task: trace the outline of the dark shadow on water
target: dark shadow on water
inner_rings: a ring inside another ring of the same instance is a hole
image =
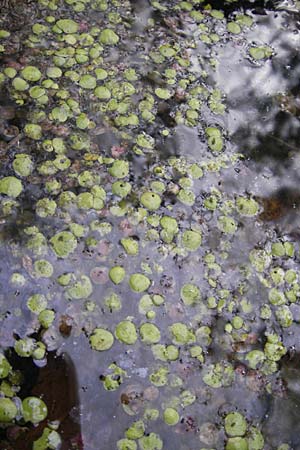
[[[202,9],[202,8],[209,4],[215,9],[223,10],[226,16],[228,16],[236,11],[251,11],[255,14],[265,14],[269,11],[288,8],[282,1],[278,0],[250,0],[246,1],[240,0],[233,1],[227,0],[206,0],[198,6]]]
[[[276,438],[280,435],[281,441],[291,443],[293,449],[299,450],[300,446],[299,425],[300,403],[300,355],[291,351],[283,359],[281,364],[280,379],[278,379],[277,392],[276,394],[276,385],[274,391],[276,395],[272,396],[271,406],[268,412],[263,429],[265,436],[267,442],[275,446],[276,444]]]
[[[14,370],[21,371],[23,382],[19,394],[22,399],[29,396],[35,396],[43,399],[47,406],[48,410],[48,414],[47,419],[42,422],[37,426],[33,426],[27,423],[11,426],[0,431],[0,449],[5,450],[32,450],[34,441],[40,438],[48,422],[56,422],[59,424],[58,431],[62,440],[62,444],[59,450],[84,450],[81,433],[80,416],[80,408],[77,376],[75,367],[71,359],[68,354],[64,354],[57,356],[55,352],[49,352],[47,356],[47,364],[40,368],[35,365],[31,358],[21,358],[15,354],[14,350],[8,350],[7,355]]]
[[[300,191],[295,188],[295,189],[283,187],[274,192],[271,196],[264,198],[257,198],[263,207],[263,211],[259,217],[262,220],[267,222],[280,220],[280,219],[288,214],[292,214],[294,215],[299,214],[300,200]]]

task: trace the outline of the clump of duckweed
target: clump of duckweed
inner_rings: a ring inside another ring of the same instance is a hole
[[[45,428],[44,428],[43,432],[40,438],[35,441],[34,440],[34,445],[33,449],[36,450],[49,448],[51,449],[55,449],[59,447],[61,445],[62,441],[61,437],[57,431],[47,427]]]
[[[280,10],[272,20],[275,27],[266,27],[267,18],[254,9],[241,11],[238,4],[216,10],[200,1],[149,1],[149,10],[141,11],[135,2],[96,0],[40,0],[36,6],[37,18],[20,32],[0,30],[0,52],[9,51],[0,73],[0,83],[9,101],[2,99],[0,133],[3,170],[0,181],[1,213],[1,248],[5,272],[0,273],[6,294],[1,299],[0,407],[1,437],[6,436],[7,424],[31,430],[47,419],[46,397],[24,397],[20,372],[14,368],[15,359],[44,367],[54,351],[66,351],[75,362],[80,381],[84,376],[86,395],[80,396],[82,410],[98,411],[89,418],[95,436],[88,436],[90,428],[84,429],[84,445],[99,446],[98,431],[93,425],[107,411],[116,417],[112,434],[105,418],[100,446],[125,450],[159,450],[171,446],[181,448],[224,448],[228,450],[261,450],[270,443],[260,430],[262,419],[268,429],[268,418],[260,416],[260,401],[282,393],[282,377],[289,363],[293,341],[297,333],[299,295],[299,243],[293,241],[292,221],[286,232],[284,205],[258,197],[262,179],[276,181],[261,174],[255,161],[250,162],[238,153],[232,127],[239,127],[230,115],[239,108],[240,90],[236,88],[234,102],[227,76],[246,62],[249,80],[278,65],[283,51],[278,43],[283,30],[295,40]],[[52,418],[34,438],[33,450],[78,445],[78,435],[69,443]],[[27,54],[16,62],[10,61],[20,37]],[[296,116],[293,105],[285,105],[290,95],[282,96],[278,108]],[[268,203],[274,211],[276,226],[265,220]],[[276,434],[270,446],[285,448]],[[239,145],[241,153],[249,150],[247,139]],[[268,104],[278,104],[275,94]],[[279,34],[271,40],[272,28]],[[91,406],[87,404],[96,389]],[[294,163],[291,147],[290,165]]]
[[[259,61],[268,58],[272,56],[273,52],[272,48],[268,46],[251,46],[249,50],[249,53],[252,58],[257,61]]]
[[[118,389],[123,382],[125,376],[126,377],[127,376],[126,372],[114,363],[113,363],[109,365],[105,375],[102,375],[101,378],[103,382],[104,389],[108,391],[114,391]]]
[[[207,140],[209,148],[213,151],[220,152],[223,148],[223,140],[221,132],[218,128],[214,127],[207,127],[205,131],[207,136]]]

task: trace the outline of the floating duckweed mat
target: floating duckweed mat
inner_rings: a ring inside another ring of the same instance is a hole
[[[299,67],[299,2],[280,2],[264,6],[229,2],[211,5],[198,1],[42,0],[25,6],[26,14],[18,24],[19,4],[5,3],[0,14],[0,149],[1,269],[0,322],[0,448],[8,450],[84,449],[89,450],[298,450],[300,446],[298,410],[300,406],[299,359],[300,284],[299,277],[299,99],[297,90]]]

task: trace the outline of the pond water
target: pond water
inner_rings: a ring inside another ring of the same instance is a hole
[[[41,0],[29,3],[1,1],[0,21],[0,288],[0,450],[78,449],[91,450],[299,450],[300,366],[299,176],[300,98],[299,91],[300,5],[297,1],[269,2],[171,1]]]

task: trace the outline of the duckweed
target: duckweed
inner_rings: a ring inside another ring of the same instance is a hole
[[[36,205],[36,214],[40,217],[44,218],[48,216],[52,216],[55,214],[56,208],[57,206],[55,201],[47,198],[43,198],[38,201]]]
[[[35,347],[32,353],[32,358],[35,360],[43,360],[45,357],[46,352],[46,348],[45,344],[41,342],[37,342]]]
[[[188,230],[183,233],[182,240],[183,245],[187,250],[192,251],[196,251],[199,247],[201,244],[202,240],[202,236],[200,232],[191,230]]]
[[[150,285],[150,279],[146,276],[142,274],[138,273],[131,275],[129,281],[130,288],[135,292],[142,292],[148,289]]]
[[[131,322],[127,320],[121,322],[116,326],[115,333],[116,338],[121,342],[128,345],[132,345],[136,342],[138,337],[137,334],[135,325]]]
[[[280,360],[286,353],[287,351],[283,344],[280,342],[267,342],[265,345],[264,350],[266,357],[270,360],[275,362]]]
[[[51,429],[46,427],[47,428],[44,428],[42,436],[34,442],[33,446],[33,450],[39,450],[54,449],[58,448],[61,444],[61,438],[57,431]]]
[[[26,66],[21,72],[22,77],[26,80],[31,82],[35,82],[41,79],[42,74],[39,69],[33,66]]]
[[[112,333],[102,328],[95,328],[92,334],[89,339],[91,347],[93,350],[102,351],[108,350],[112,347],[114,340]]]
[[[30,296],[27,301],[27,306],[30,310],[32,312],[36,314],[38,314],[42,311],[47,307],[47,300],[45,296],[41,294],[35,294],[31,296]]]
[[[247,423],[245,419],[240,413],[236,412],[232,412],[227,415],[225,419],[225,430],[228,436],[244,436],[246,432],[247,428]]]
[[[141,438],[144,434],[145,430],[145,426],[143,421],[142,420],[138,420],[131,425],[131,427],[126,430],[125,434],[128,439],[137,439]]]
[[[275,432],[266,444],[261,430],[260,400],[282,394],[282,377],[289,374],[291,360],[283,357],[291,351],[299,319],[298,244],[291,217],[297,212],[289,208],[298,197],[292,193],[286,205],[278,183],[287,171],[285,163],[276,171],[273,163],[264,168],[266,152],[259,152],[259,163],[253,156],[258,144],[250,135],[258,124],[253,121],[244,134],[240,117],[255,117],[257,78],[261,82],[267,69],[272,93],[260,82],[262,102],[266,93],[270,101],[263,112],[265,126],[258,130],[261,143],[272,130],[271,120],[279,115],[297,122],[297,111],[287,83],[285,94],[277,97],[270,70],[282,63],[281,32],[297,41],[292,14],[275,7],[271,27],[267,27],[269,16],[262,16],[255,5],[243,15],[238,4],[216,10],[198,1],[161,2],[150,0],[150,13],[131,2],[96,0],[38,0],[35,20],[19,32],[0,30],[0,52],[7,53],[0,77],[4,91],[0,132],[3,173],[0,183],[1,203],[1,247],[3,252],[5,295],[0,298],[2,350],[0,354],[1,402],[8,400],[11,412],[1,433],[11,441],[12,423],[34,430],[46,412],[26,422],[22,417],[23,379],[16,365],[34,364],[39,368],[52,361],[52,352],[67,345],[71,358],[75,350],[77,367],[83,353],[89,363],[85,376],[87,389],[97,384],[104,407],[97,410],[101,417],[111,392],[119,390],[109,408],[116,409],[115,434],[104,424],[103,444],[123,450],[153,450],[171,446],[260,450],[265,446],[286,447]],[[72,445],[57,433],[56,418],[52,417],[31,444],[35,450]],[[247,99],[252,85],[251,111],[241,107],[241,81]],[[292,147],[281,152],[282,159],[289,149],[291,173],[296,162]],[[246,69],[230,81],[225,76],[244,64]],[[20,42],[27,52],[13,61]],[[212,415],[215,424],[202,417],[205,411]],[[274,188],[279,189],[268,198],[261,197]],[[275,105],[275,117],[270,113],[268,105]],[[298,438],[289,433],[290,446]],[[83,436],[93,446],[95,437]],[[274,55],[274,67],[266,60]],[[267,434],[269,417],[264,419]],[[165,444],[157,433],[161,429]],[[247,411],[247,420],[239,411]],[[286,63],[283,76],[290,69]],[[255,411],[249,405],[253,399]]]
[[[149,323],[145,323],[140,326],[140,333],[142,341],[146,344],[154,344],[159,342],[161,337],[160,331],[156,325]]]
[[[163,443],[159,436],[155,433],[151,432],[148,436],[144,436],[138,441],[140,446],[141,450],[162,450],[163,446]]]
[[[39,322],[43,328],[47,329],[48,328],[51,326],[55,318],[55,313],[53,310],[47,309],[45,309],[39,313],[38,318]]]
[[[275,311],[275,315],[278,322],[283,328],[287,328],[291,326],[293,322],[293,315],[288,306],[286,305],[284,305],[280,307]]]
[[[186,305],[192,305],[196,303],[200,300],[201,300],[201,296],[199,288],[195,285],[191,284],[185,284],[181,289],[180,294],[181,292],[181,297],[183,301]]]
[[[87,74],[88,75],[84,75],[80,78],[79,83],[80,86],[85,89],[94,89],[96,86],[96,78],[92,76]]]
[[[15,198],[19,196],[23,190],[23,186],[20,180],[15,177],[11,176],[7,177],[5,177],[1,179],[0,180],[0,193]]]
[[[130,439],[121,439],[117,441],[117,449],[120,450],[137,450],[137,446],[136,442]]]
[[[0,354],[0,379],[6,378],[10,372],[12,368],[10,364],[6,358],[1,352]]]
[[[253,59],[258,61],[269,57],[272,56],[273,51],[272,50],[270,47],[264,46],[259,46],[255,47],[250,47],[249,52],[250,55]]]
[[[70,253],[74,252],[77,246],[77,241],[72,233],[71,233],[67,231],[62,231],[53,236],[50,240],[50,242],[52,246],[54,251],[58,257],[64,258],[68,257]]]
[[[104,101],[105,100],[109,100],[111,97],[111,93],[109,89],[107,87],[103,86],[98,86],[94,91],[94,95],[99,99]]]
[[[177,197],[180,201],[182,203],[186,205],[191,206],[194,204],[195,200],[195,195],[192,190],[186,189],[180,189],[180,191],[178,193]]]
[[[172,426],[176,425],[179,422],[180,418],[180,417],[176,409],[172,408],[166,408],[163,413],[163,418],[166,424]]]
[[[92,293],[93,291],[93,287],[91,281],[89,277],[85,275],[81,275],[77,281],[69,287],[68,288],[66,292],[68,298],[73,299],[85,299],[89,297]]]
[[[22,402],[22,407],[23,417],[25,421],[26,422],[30,422],[34,424],[37,424],[42,421],[46,418],[48,414],[48,410],[46,404],[40,398],[32,396],[28,397],[26,397]]]
[[[123,267],[119,266],[114,266],[116,267],[112,267],[109,272],[109,276],[111,280],[114,284],[118,284],[122,282],[125,276],[125,270]]]
[[[286,303],[286,298],[283,292],[282,292],[275,288],[272,288],[269,292],[268,296],[269,298],[270,303],[277,306],[282,305],[285,303]]]
[[[229,438],[226,444],[226,450],[249,450],[248,444],[246,439],[239,437],[232,437],[234,438]]]
[[[174,345],[170,345],[154,344],[151,349],[155,359],[157,359],[163,361],[174,361],[178,359],[179,357],[179,348]]]
[[[195,336],[192,331],[188,328],[186,324],[180,323],[174,323],[169,327],[171,334],[172,337],[175,344],[187,344],[195,341]]]
[[[105,45],[116,45],[119,41],[119,36],[111,29],[107,29],[109,28],[102,30],[99,37],[100,42]]]
[[[113,163],[113,165],[109,168],[109,172],[113,177],[118,178],[125,178],[129,173],[129,163],[126,161],[122,160],[118,160]]]
[[[255,200],[251,199],[245,199],[244,197],[240,197],[236,200],[236,204],[238,212],[242,215],[247,216],[252,216],[258,213],[258,204]]]
[[[29,155],[22,153],[20,153],[15,156],[15,158],[13,162],[13,168],[16,174],[17,175],[26,177],[30,175],[33,170],[34,167],[32,159]]]
[[[235,233],[237,229],[237,225],[235,221],[232,217],[224,216],[220,216],[218,220],[218,228],[224,233],[229,234],[233,234]]]
[[[258,368],[265,359],[265,355],[263,351],[259,350],[252,350],[247,354],[246,359],[248,362],[250,368],[253,369],[254,369]]]
[[[26,80],[22,79],[24,78],[17,77],[12,81],[12,85],[16,91],[25,91],[29,89],[29,85]]]
[[[28,124],[25,125],[24,130],[26,136],[34,140],[40,140],[42,137],[42,129],[40,125],[31,123],[33,124],[28,123]]]
[[[59,67],[48,67],[46,73],[47,77],[56,79],[61,77],[63,72],[62,71]]]
[[[141,204],[146,208],[151,211],[157,210],[160,207],[161,203],[161,198],[157,193],[149,191],[142,194],[140,200]]]
[[[17,408],[15,404],[11,399],[3,397],[4,398],[0,398],[0,423],[11,423],[16,417],[18,412]]]
[[[54,28],[55,32],[61,33],[62,32],[68,34],[73,34],[77,32],[78,30],[78,24],[74,21],[70,19],[61,19],[57,21]]]
[[[169,99],[172,95],[172,94],[168,89],[158,88],[156,89],[155,90],[155,94],[161,99],[165,100]]]
[[[138,254],[139,250],[139,245],[137,241],[135,239],[131,238],[124,238],[120,241],[125,251],[128,255],[135,256]]]
[[[203,380],[205,384],[213,388],[219,388],[223,386],[229,386],[233,384],[234,378],[234,371],[232,366],[228,363],[222,363],[218,363],[210,365],[204,368]]]
[[[207,127],[205,131],[207,136],[209,148],[213,151],[220,152],[223,148],[223,139],[221,133],[219,129],[214,127]]]
[[[264,447],[264,438],[261,432],[258,428],[254,427],[250,427],[247,437],[248,437],[248,442],[249,450],[262,450]]]
[[[230,33],[237,34],[241,33],[241,29],[238,23],[234,22],[229,22],[227,25],[227,29]]]

